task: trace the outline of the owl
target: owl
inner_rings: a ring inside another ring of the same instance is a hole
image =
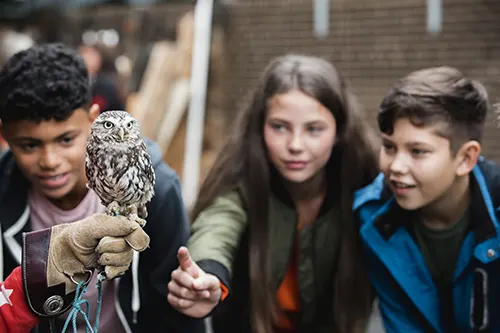
[[[98,116],[91,126],[91,132],[87,142],[86,149],[85,171],[88,180],[87,187],[97,194],[109,215],[123,215],[138,222],[142,226],[146,224],[147,210],[146,205],[152,198],[154,194],[155,175],[151,160],[141,135],[138,121],[125,111],[105,111]]]

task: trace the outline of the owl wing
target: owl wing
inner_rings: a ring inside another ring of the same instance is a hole
[[[99,188],[103,186],[110,187],[111,185],[108,177],[110,162],[113,167],[113,152],[107,149],[94,140],[90,139],[87,146],[85,164],[85,171],[88,183],[87,182],[87,187],[93,190],[102,198],[102,194]]]
[[[138,172],[139,177],[143,184],[144,187],[139,190],[149,191],[149,187],[154,187],[155,177],[151,159],[148,153],[143,141],[139,146],[131,147],[125,155],[121,155],[119,159],[118,156],[111,160],[111,168],[113,171],[112,179],[123,180],[122,182],[118,182],[119,186],[123,186],[124,189],[128,189],[129,185],[128,180],[131,176],[133,174]]]
[[[151,158],[147,150],[146,146],[144,142],[142,142],[140,147],[141,149],[140,159],[139,164],[141,165],[140,167],[143,171],[146,178],[152,186],[153,188],[155,184],[155,174],[154,169]]]
[[[91,146],[92,145],[87,145],[86,155],[85,160],[85,170],[87,181],[87,186],[92,189],[95,188],[95,178],[94,174],[96,165],[93,160],[92,156],[94,156],[96,152]]]

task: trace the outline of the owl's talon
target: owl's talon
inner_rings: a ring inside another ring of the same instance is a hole
[[[148,212],[146,206],[142,206],[137,209],[137,212],[139,216],[140,217],[144,219],[146,219],[148,216]]]
[[[129,219],[136,222],[142,227],[144,227],[146,224],[146,220],[143,219],[138,216],[137,214],[133,213],[128,216]]]
[[[118,216],[119,214],[117,209],[107,209],[106,212],[107,215],[114,216]]]
[[[117,202],[114,201],[108,205],[106,211],[107,214],[111,216],[117,216],[119,215],[119,211],[120,207]]]

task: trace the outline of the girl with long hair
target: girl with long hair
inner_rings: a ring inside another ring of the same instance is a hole
[[[227,142],[201,188],[199,198],[193,210],[192,234],[187,247],[179,250],[179,268],[174,271],[169,286],[169,303],[183,313],[194,318],[211,315],[215,333],[236,332],[338,332],[363,332],[371,312],[373,296],[365,268],[358,232],[358,224],[352,212],[353,191],[369,183],[377,174],[374,135],[358,109],[342,77],[330,63],[320,58],[302,55],[286,55],[274,59],[266,68],[249,105],[238,117]]]

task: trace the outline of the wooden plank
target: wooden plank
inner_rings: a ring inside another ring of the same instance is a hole
[[[185,145],[186,125],[186,118],[185,114],[181,119],[178,127],[167,150],[164,152],[163,159],[170,167],[176,171],[180,179],[182,179],[183,173],[183,166]]]
[[[145,74],[145,79],[144,84],[139,93],[139,98],[136,105],[134,115],[140,122],[143,135],[156,141],[159,127],[164,117],[171,93],[172,84],[175,79],[175,61],[177,54],[176,44],[169,42],[158,42],[155,46],[152,54],[150,63]]]
[[[179,55],[178,59],[177,72],[178,76],[182,78],[190,78],[191,74],[192,51],[193,47],[194,39],[194,15],[193,11],[189,11],[184,15],[180,18],[177,24],[177,44]]]
[[[180,123],[182,118],[186,112],[189,101],[189,80],[183,79],[174,83],[171,95],[172,96],[165,115],[159,129],[159,132],[157,137],[157,141],[162,151],[166,151],[170,144]]]

